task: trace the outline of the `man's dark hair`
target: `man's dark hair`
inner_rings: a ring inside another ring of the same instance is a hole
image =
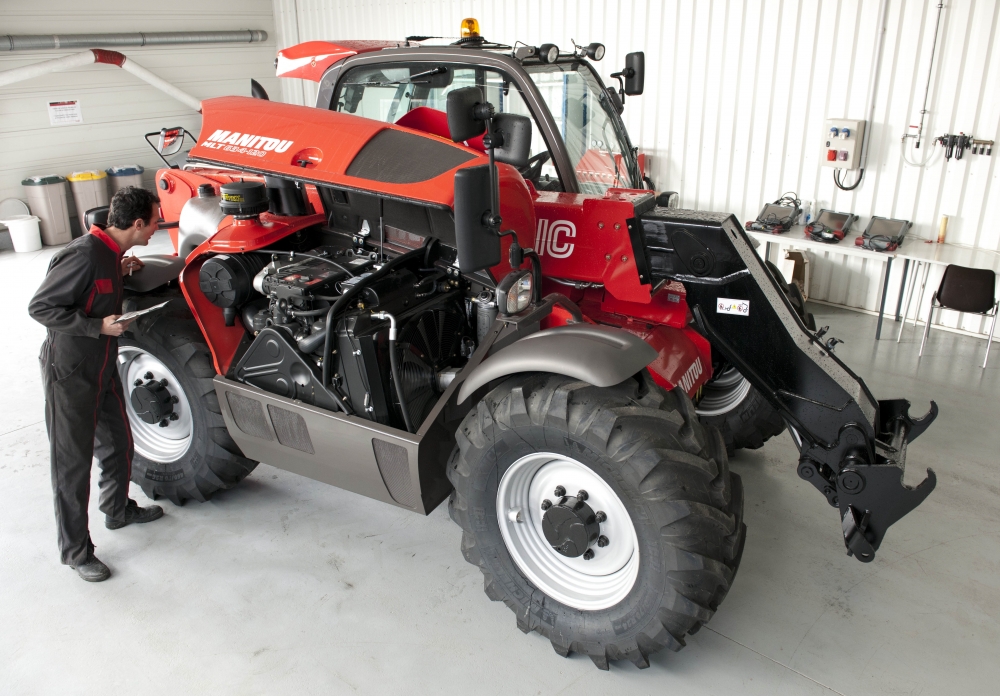
[[[142,188],[131,186],[126,186],[115,193],[111,201],[108,219],[108,225],[123,230],[131,227],[135,220],[141,218],[147,225],[157,212],[155,204],[159,203],[159,198],[152,192]]]

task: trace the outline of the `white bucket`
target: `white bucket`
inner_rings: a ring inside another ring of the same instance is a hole
[[[38,217],[30,215],[19,215],[0,221],[2,224],[6,225],[10,233],[15,252],[31,252],[40,250],[42,246]]]

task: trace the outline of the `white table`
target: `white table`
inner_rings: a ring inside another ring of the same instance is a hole
[[[880,252],[868,250],[854,245],[853,240],[856,235],[851,234],[836,245],[812,240],[805,236],[804,226],[797,225],[781,235],[757,231],[746,231],[749,236],[766,245],[763,257],[767,259],[770,253],[770,244],[776,244],[779,248],[793,246],[799,249],[809,249],[877,260],[885,263],[875,340],[880,338],[891,267],[894,259],[902,259],[904,264],[895,313],[896,320],[900,321],[908,312],[917,282],[910,283],[905,310],[903,305],[909,268],[912,262],[915,266],[911,279],[916,279],[922,266],[924,271],[914,319],[915,327],[931,265],[945,266],[950,264],[1000,271],[1000,252],[993,251],[946,243],[930,243],[916,237],[907,237],[899,248],[892,252]],[[900,335],[904,324],[900,324]]]
[[[909,237],[900,248],[895,252],[895,256],[904,260],[903,276],[900,287],[899,303],[902,307],[903,296],[906,289],[907,273],[910,263],[914,265],[909,290],[906,294],[905,306],[900,315],[900,306],[897,307],[897,321],[902,320],[897,337],[897,343],[900,339],[922,266],[923,271],[917,303],[913,318],[914,328],[919,317],[930,269],[933,265],[946,266],[952,264],[967,267],[1000,271],[1000,253],[993,251],[946,243],[939,244]]]
[[[765,245],[764,260],[769,257],[771,244],[775,244],[780,248],[792,246],[798,249],[811,249],[817,251],[834,253],[875,260],[885,265],[876,333],[876,340],[880,339],[887,291],[892,263],[899,251],[891,252],[881,252],[865,249],[854,244],[854,234],[850,234],[841,242],[833,244],[811,240],[806,236],[802,225],[794,225],[787,233],[775,234],[757,231],[746,231],[749,236]],[[897,309],[897,318],[902,304],[901,294]]]

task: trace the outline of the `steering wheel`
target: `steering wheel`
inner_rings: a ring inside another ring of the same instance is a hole
[[[547,149],[528,159],[526,165],[518,170],[525,180],[536,180],[540,175],[542,166],[550,159],[551,155]]]

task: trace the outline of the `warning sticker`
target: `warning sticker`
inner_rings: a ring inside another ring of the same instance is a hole
[[[59,125],[82,124],[83,120],[79,101],[75,100],[66,100],[64,101],[48,102],[48,110],[50,121],[50,125],[54,126]]]
[[[732,314],[743,316],[749,316],[749,300],[722,298],[718,298],[717,303],[717,313]]]

